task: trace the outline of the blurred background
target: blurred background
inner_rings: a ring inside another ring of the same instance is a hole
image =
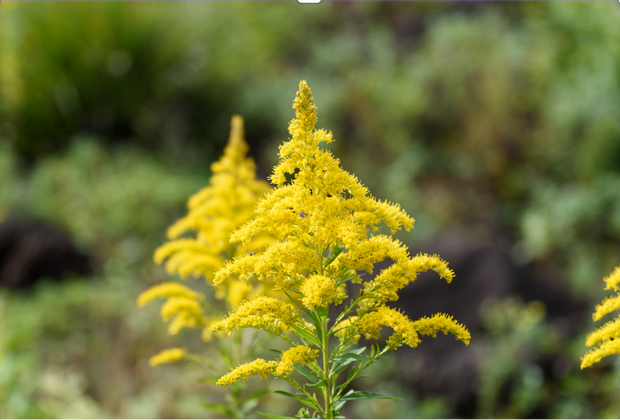
[[[397,202],[416,219],[416,228],[399,236],[415,252],[439,253],[457,273],[449,286],[429,273],[405,289],[396,305],[413,318],[445,311],[470,327],[473,342],[467,348],[450,337],[427,338],[417,349],[397,351],[354,387],[404,398],[351,404],[346,415],[359,418],[538,417],[582,418],[617,417],[620,413],[620,360],[614,356],[583,372],[579,368],[594,305],[604,296],[602,280],[620,261],[620,8],[616,2],[327,2],[312,6],[288,2],[97,2],[38,3],[2,1],[0,11],[0,417],[155,417],[219,417],[200,404],[213,387],[200,382],[201,371],[190,364],[149,368],[147,359],[162,349],[192,342],[191,333],[170,338],[155,306],[137,310],[136,295],[149,286],[169,278],[152,260],[153,250],[165,240],[166,227],[185,213],[186,198],[208,183],[211,162],[219,158],[228,137],[230,116],[236,112],[245,118],[247,139],[263,179],[277,161],[277,146],[285,140],[299,80],[308,80],[318,107],[319,126],[334,132],[333,153],[379,198]],[[272,412],[293,415],[297,409],[279,404]]]

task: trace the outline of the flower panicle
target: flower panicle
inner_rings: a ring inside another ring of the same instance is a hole
[[[154,254],[154,263],[161,264],[166,260],[166,269],[169,274],[179,274],[183,279],[191,275],[211,279],[216,268],[222,265],[225,256],[234,252],[234,247],[229,244],[230,233],[253,217],[253,209],[258,199],[271,189],[266,182],[256,180],[255,173],[256,168],[252,158],[247,157],[248,146],[244,139],[243,119],[235,114],[231,120],[231,129],[228,143],[221,158],[211,166],[213,174],[208,185],[188,199],[188,214],[169,227],[167,234],[170,241],[159,247]],[[195,237],[189,238],[179,238],[189,231]]]

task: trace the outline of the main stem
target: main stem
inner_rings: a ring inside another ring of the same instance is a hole
[[[331,414],[332,398],[331,380],[329,366],[328,326],[328,320],[326,317],[322,322],[322,332],[323,358],[324,378],[328,385],[324,388],[325,412],[326,418],[332,418]]]

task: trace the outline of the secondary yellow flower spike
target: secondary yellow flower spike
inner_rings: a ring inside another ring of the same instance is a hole
[[[253,216],[256,201],[270,189],[266,182],[255,179],[255,164],[251,158],[246,157],[248,146],[243,137],[243,119],[236,114],[231,121],[231,131],[229,141],[221,159],[211,165],[213,174],[209,185],[191,197],[188,202],[188,214],[179,220],[168,229],[169,241],[157,249],[154,255],[154,261],[159,264],[166,260],[166,269],[171,274],[177,274],[183,278],[190,276],[211,278],[214,269],[220,266],[227,259],[234,257],[238,248],[228,242],[230,233]],[[178,238],[188,231],[195,232],[195,238]],[[253,248],[259,247],[262,243],[253,243]]]
[[[614,320],[608,322],[588,335],[586,339],[586,345],[590,347],[597,346],[581,357],[581,369],[585,368],[599,362],[604,357],[615,354],[620,354],[620,315]],[[617,295],[604,298],[602,302],[596,306],[593,316],[594,321],[600,320],[604,316],[617,310],[620,309],[620,292]],[[618,291],[620,282],[620,266],[617,266],[614,270],[608,277],[604,278],[606,285],[605,290],[611,290]]]
[[[293,105],[297,116],[289,124],[290,139],[279,147],[279,162],[269,179],[278,187],[260,200],[256,208],[256,217],[231,234],[231,241],[250,245],[257,235],[270,234],[278,240],[267,246],[264,251],[237,257],[215,272],[214,285],[222,284],[231,276],[246,279],[271,280],[276,290],[289,292],[298,299],[294,303],[314,320],[314,326],[303,320],[301,312],[276,299],[264,300],[257,299],[242,303],[223,321],[211,327],[212,331],[251,327],[277,332],[275,321],[281,322],[317,346],[324,355],[322,368],[310,360],[317,357],[309,347],[300,346],[283,336],[294,347],[283,355],[279,364],[268,365],[260,358],[255,365],[242,365],[217,383],[227,384],[254,372],[284,377],[296,362],[308,363],[316,374],[319,368],[330,388],[328,337],[335,334],[343,343],[338,348],[339,355],[363,334],[378,338],[382,326],[391,327],[395,332],[388,340],[387,349],[395,349],[404,343],[414,348],[419,342],[418,334],[436,336],[437,332],[451,333],[468,346],[470,335],[466,328],[443,313],[414,322],[396,310],[388,308],[385,304],[398,299],[398,292],[417,277],[418,273],[433,270],[449,283],[455,275],[441,258],[424,254],[411,256],[403,244],[388,235],[374,234],[382,221],[393,233],[402,228],[410,230],[415,222],[399,205],[376,200],[356,177],[343,170],[338,159],[319,145],[333,141],[331,132],[315,128],[317,116],[310,89],[302,80]],[[394,261],[393,265],[381,271],[375,279],[364,283],[362,292],[335,321],[335,327],[329,328],[326,309],[332,304],[338,304],[347,298],[343,286],[348,281],[363,283],[359,270],[371,273],[375,264],[388,258]],[[332,393],[325,391],[325,415],[332,416]],[[346,317],[356,306],[358,315]]]

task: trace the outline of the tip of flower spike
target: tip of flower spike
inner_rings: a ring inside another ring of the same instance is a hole
[[[244,121],[242,117],[236,114],[231,117],[231,127],[229,141],[230,145],[239,149],[243,151],[244,153],[247,152],[248,146],[244,139]]]
[[[313,130],[318,118],[317,119],[316,107],[313,102],[313,98],[309,87],[305,80],[301,80],[299,86],[299,90],[296,94],[296,97],[292,108],[296,110],[296,117],[300,122],[305,131],[309,133]]]
[[[171,349],[165,350],[154,356],[149,359],[149,365],[153,367],[158,365],[170,363],[182,360],[184,359],[187,353],[187,350],[183,348],[173,348]]]

